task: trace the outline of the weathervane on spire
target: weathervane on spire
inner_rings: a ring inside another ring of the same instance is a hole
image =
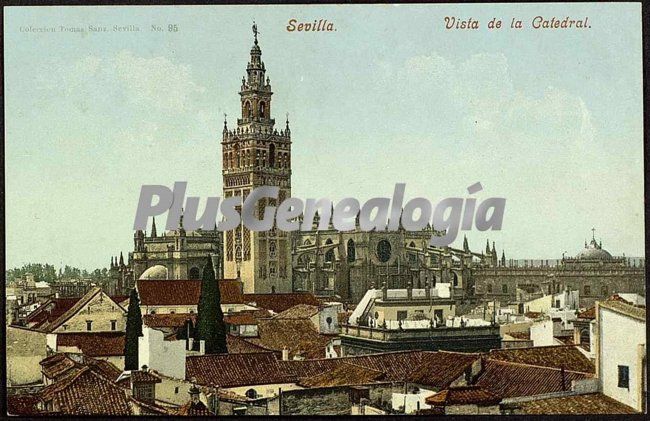
[[[596,228],[592,227],[592,239],[595,240],[595,229]]]
[[[257,36],[259,32],[258,31],[257,26],[254,20],[253,22],[252,29],[254,36],[255,40],[255,44],[257,44],[258,43]]]

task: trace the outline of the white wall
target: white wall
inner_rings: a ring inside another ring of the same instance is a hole
[[[530,326],[530,338],[533,342],[533,346],[548,346],[555,345],[553,333],[553,322],[550,320],[539,321]]]
[[[640,355],[639,344],[646,344],[646,331],[644,322],[599,306],[598,318],[599,366],[599,374],[601,387],[604,394],[620,402],[640,411],[642,407],[640,399],[641,387],[642,360]],[[629,366],[629,388],[618,387],[618,365]]]
[[[426,398],[433,395],[435,393],[430,390],[420,389],[418,393],[412,393],[408,394],[400,393],[392,393],[392,408],[395,410],[403,409],[405,414],[414,414],[420,409],[428,409],[432,407],[425,403]]]
[[[182,340],[172,341],[165,341],[163,332],[143,326],[143,336],[139,338],[138,350],[139,366],[146,365],[150,368],[167,376],[180,379],[185,379],[186,345],[186,341]]]

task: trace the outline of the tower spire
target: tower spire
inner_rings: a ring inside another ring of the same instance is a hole
[[[157,231],[156,226],[155,217],[154,215],[153,220],[151,232],[151,237],[157,237]]]

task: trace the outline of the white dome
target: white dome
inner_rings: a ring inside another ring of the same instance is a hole
[[[166,280],[168,272],[166,267],[162,265],[156,265],[146,269],[139,278],[139,280]]]

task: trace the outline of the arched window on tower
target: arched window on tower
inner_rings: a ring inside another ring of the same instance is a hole
[[[269,157],[268,161],[269,163],[269,167],[273,168],[275,165],[275,146],[274,144],[270,144],[269,149]]]
[[[259,109],[259,113],[260,117],[265,118],[266,118],[266,105],[264,101],[261,101],[260,104]]]
[[[356,259],[356,253],[355,244],[353,240],[349,239],[347,243],[347,258],[348,262],[354,262]]]
[[[244,104],[244,111],[243,109],[244,118],[250,118],[251,116],[251,105],[249,101],[246,101]]]

